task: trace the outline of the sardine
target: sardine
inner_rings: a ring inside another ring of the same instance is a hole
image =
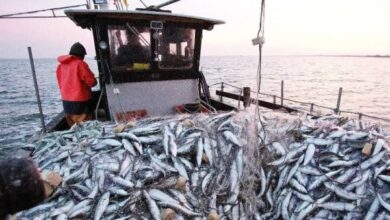
[[[102,195],[97,204],[95,209],[94,220],[99,220],[103,215],[103,214],[107,207],[109,203],[110,199],[110,192],[107,192]]]
[[[154,220],[160,220],[161,216],[160,211],[155,201],[151,198],[147,192],[148,191],[143,190],[143,195],[145,198],[151,215]]]

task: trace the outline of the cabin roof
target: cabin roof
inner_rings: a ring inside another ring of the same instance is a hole
[[[174,14],[166,12],[144,11],[135,11],[125,10],[121,11],[117,10],[98,10],[76,9],[71,9],[69,10],[65,10],[65,14],[79,26],[83,28],[91,28],[91,27],[96,19],[123,19],[135,21],[156,20],[166,22],[170,22],[190,24],[200,26],[205,29],[211,30],[214,25],[220,24],[224,24],[224,21],[205,18],[185,15],[179,14]]]

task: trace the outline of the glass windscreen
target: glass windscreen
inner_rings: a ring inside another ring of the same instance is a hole
[[[127,23],[126,25],[108,25],[108,31],[110,50],[111,59],[112,63],[112,67],[114,71],[121,70],[144,70],[150,68],[151,53],[150,40],[150,28],[146,27],[137,26],[133,26]]]
[[[190,28],[164,27],[160,34],[160,38],[158,47],[159,65],[159,69],[187,69],[192,68],[193,63],[193,59],[195,39],[195,30]]]

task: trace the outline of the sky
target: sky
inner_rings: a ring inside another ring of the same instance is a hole
[[[390,55],[390,0],[266,0],[265,19],[265,43],[263,49],[265,55]],[[218,19],[226,22],[226,24],[215,26],[213,30],[204,32],[202,51],[202,55],[257,55],[258,50],[250,41],[255,38],[259,27],[260,5],[260,0],[183,0],[165,8],[176,13]],[[77,27],[69,18],[59,18],[57,19],[0,19],[1,32],[0,37],[0,58],[28,58],[27,47],[31,46],[35,58],[52,58],[62,54],[67,54],[71,45],[78,41],[85,45],[89,56],[94,56],[92,33],[88,30]],[[0,15],[4,14],[80,4],[84,4],[86,0],[72,0],[62,1],[58,0],[10,1],[1,0]],[[142,6],[139,0],[128,0],[129,8],[133,9]],[[165,0],[142,0],[149,5],[156,5],[166,1]],[[42,13],[36,15],[48,15]]]

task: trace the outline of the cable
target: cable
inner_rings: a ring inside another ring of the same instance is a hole
[[[33,11],[29,11],[16,13],[0,15],[0,18],[24,18],[24,17],[12,17],[18,15],[32,14],[42,12],[48,11],[52,11],[64,9],[72,8],[76,7],[87,6],[87,4],[79,4],[81,5],[76,5],[60,7],[45,9],[37,10]],[[25,17],[27,18],[34,18],[30,16],[29,17]],[[42,17],[44,16],[39,16],[39,18]],[[49,16],[52,17],[57,17],[55,16]]]
[[[96,105],[95,112],[95,119],[98,120],[98,111],[100,103],[101,103],[102,97],[104,93],[104,88],[106,87],[102,86],[101,89],[100,95],[99,96],[98,101]]]
[[[205,77],[202,71],[198,72],[200,73],[199,82],[199,93],[202,89],[204,96],[205,100],[209,105],[210,101],[209,102],[210,93],[209,88],[205,79]]]
[[[35,18],[39,19],[48,18],[67,18],[67,16],[56,16],[50,15],[52,16],[26,16],[10,17],[0,17],[0,19],[30,19],[34,18],[35,20]]]
[[[109,65],[107,59],[104,59],[106,67],[108,71],[110,79],[110,84],[113,90],[117,88],[115,88],[115,83],[113,79],[112,73]],[[122,105],[121,100],[119,94],[121,93],[115,94],[115,93],[114,91],[114,96],[116,96],[118,100],[118,102],[122,111],[122,113],[125,113],[124,109]]]
[[[139,0],[143,5],[146,9],[147,8],[149,7],[142,1],[144,0]]]

